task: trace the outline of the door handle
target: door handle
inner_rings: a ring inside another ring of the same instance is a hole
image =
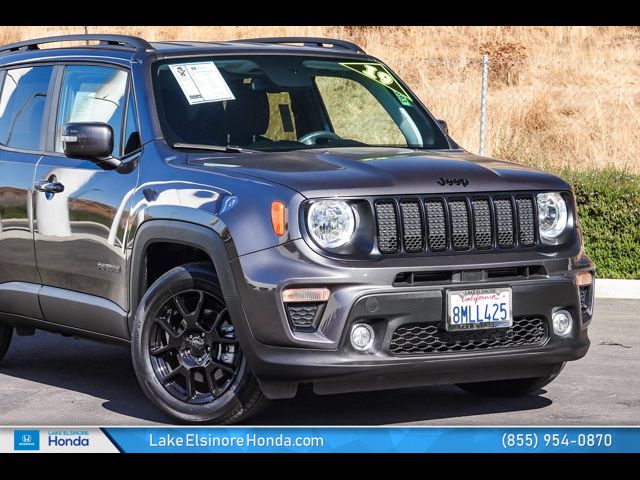
[[[58,182],[45,180],[46,181],[39,181],[34,184],[34,188],[39,191],[42,192],[54,194],[57,193],[62,193],[64,190],[64,185]]]

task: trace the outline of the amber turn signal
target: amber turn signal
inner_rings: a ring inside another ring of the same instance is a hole
[[[273,201],[271,208],[271,217],[274,233],[279,236],[283,236],[285,234],[286,226],[286,207],[284,203],[280,201]]]
[[[581,286],[591,285],[593,282],[593,276],[591,272],[578,272],[576,276],[578,285]]]
[[[287,303],[310,302],[327,302],[330,296],[330,290],[327,288],[293,288],[291,289],[283,290],[281,294],[283,302]]]

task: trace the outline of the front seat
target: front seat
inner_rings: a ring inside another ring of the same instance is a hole
[[[242,87],[235,89],[236,99],[227,101],[226,112],[227,127],[228,133],[227,142],[232,145],[246,146],[256,142],[269,142],[271,141],[262,135],[268,130],[270,115],[269,102],[266,92],[252,90],[248,87],[243,85]]]
[[[168,128],[172,143],[182,142],[187,143],[222,145],[226,144],[225,122],[224,118],[225,114],[222,102],[212,102],[190,105],[170,71],[160,71],[161,79],[159,83],[162,85],[160,111],[165,119],[165,123]]]

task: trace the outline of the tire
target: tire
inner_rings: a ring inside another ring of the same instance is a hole
[[[10,345],[13,333],[13,327],[6,325],[0,323],[0,361],[2,361],[8,350]]]
[[[265,406],[267,401],[260,388],[243,355],[227,310],[217,276],[209,263],[191,263],[170,270],[153,283],[142,299],[136,313],[132,328],[132,356],[134,369],[141,388],[153,404],[163,413],[175,420],[186,423],[203,423],[228,424],[237,422],[255,414]]]
[[[564,363],[557,366],[557,370],[553,374],[543,377],[515,379],[457,384],[457,386],[466,392],[481,396],[500,397],[514,397],[523,396],[535,392],[553,381],[561,372],[565,365]]]

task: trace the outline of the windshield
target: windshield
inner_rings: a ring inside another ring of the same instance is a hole
[[[173,59],[157,63],[153,71],[156,104],[163,134],[170,145],[231,146],[263,151],[282,151],[315,148],[368,146],[403,147],[425,149],[449,149],[447,140],[428,113],[416,103],[415,98],[398,81],[394,74],[380,63],[298,56],[255,55],[243,57],[217,57]]]

